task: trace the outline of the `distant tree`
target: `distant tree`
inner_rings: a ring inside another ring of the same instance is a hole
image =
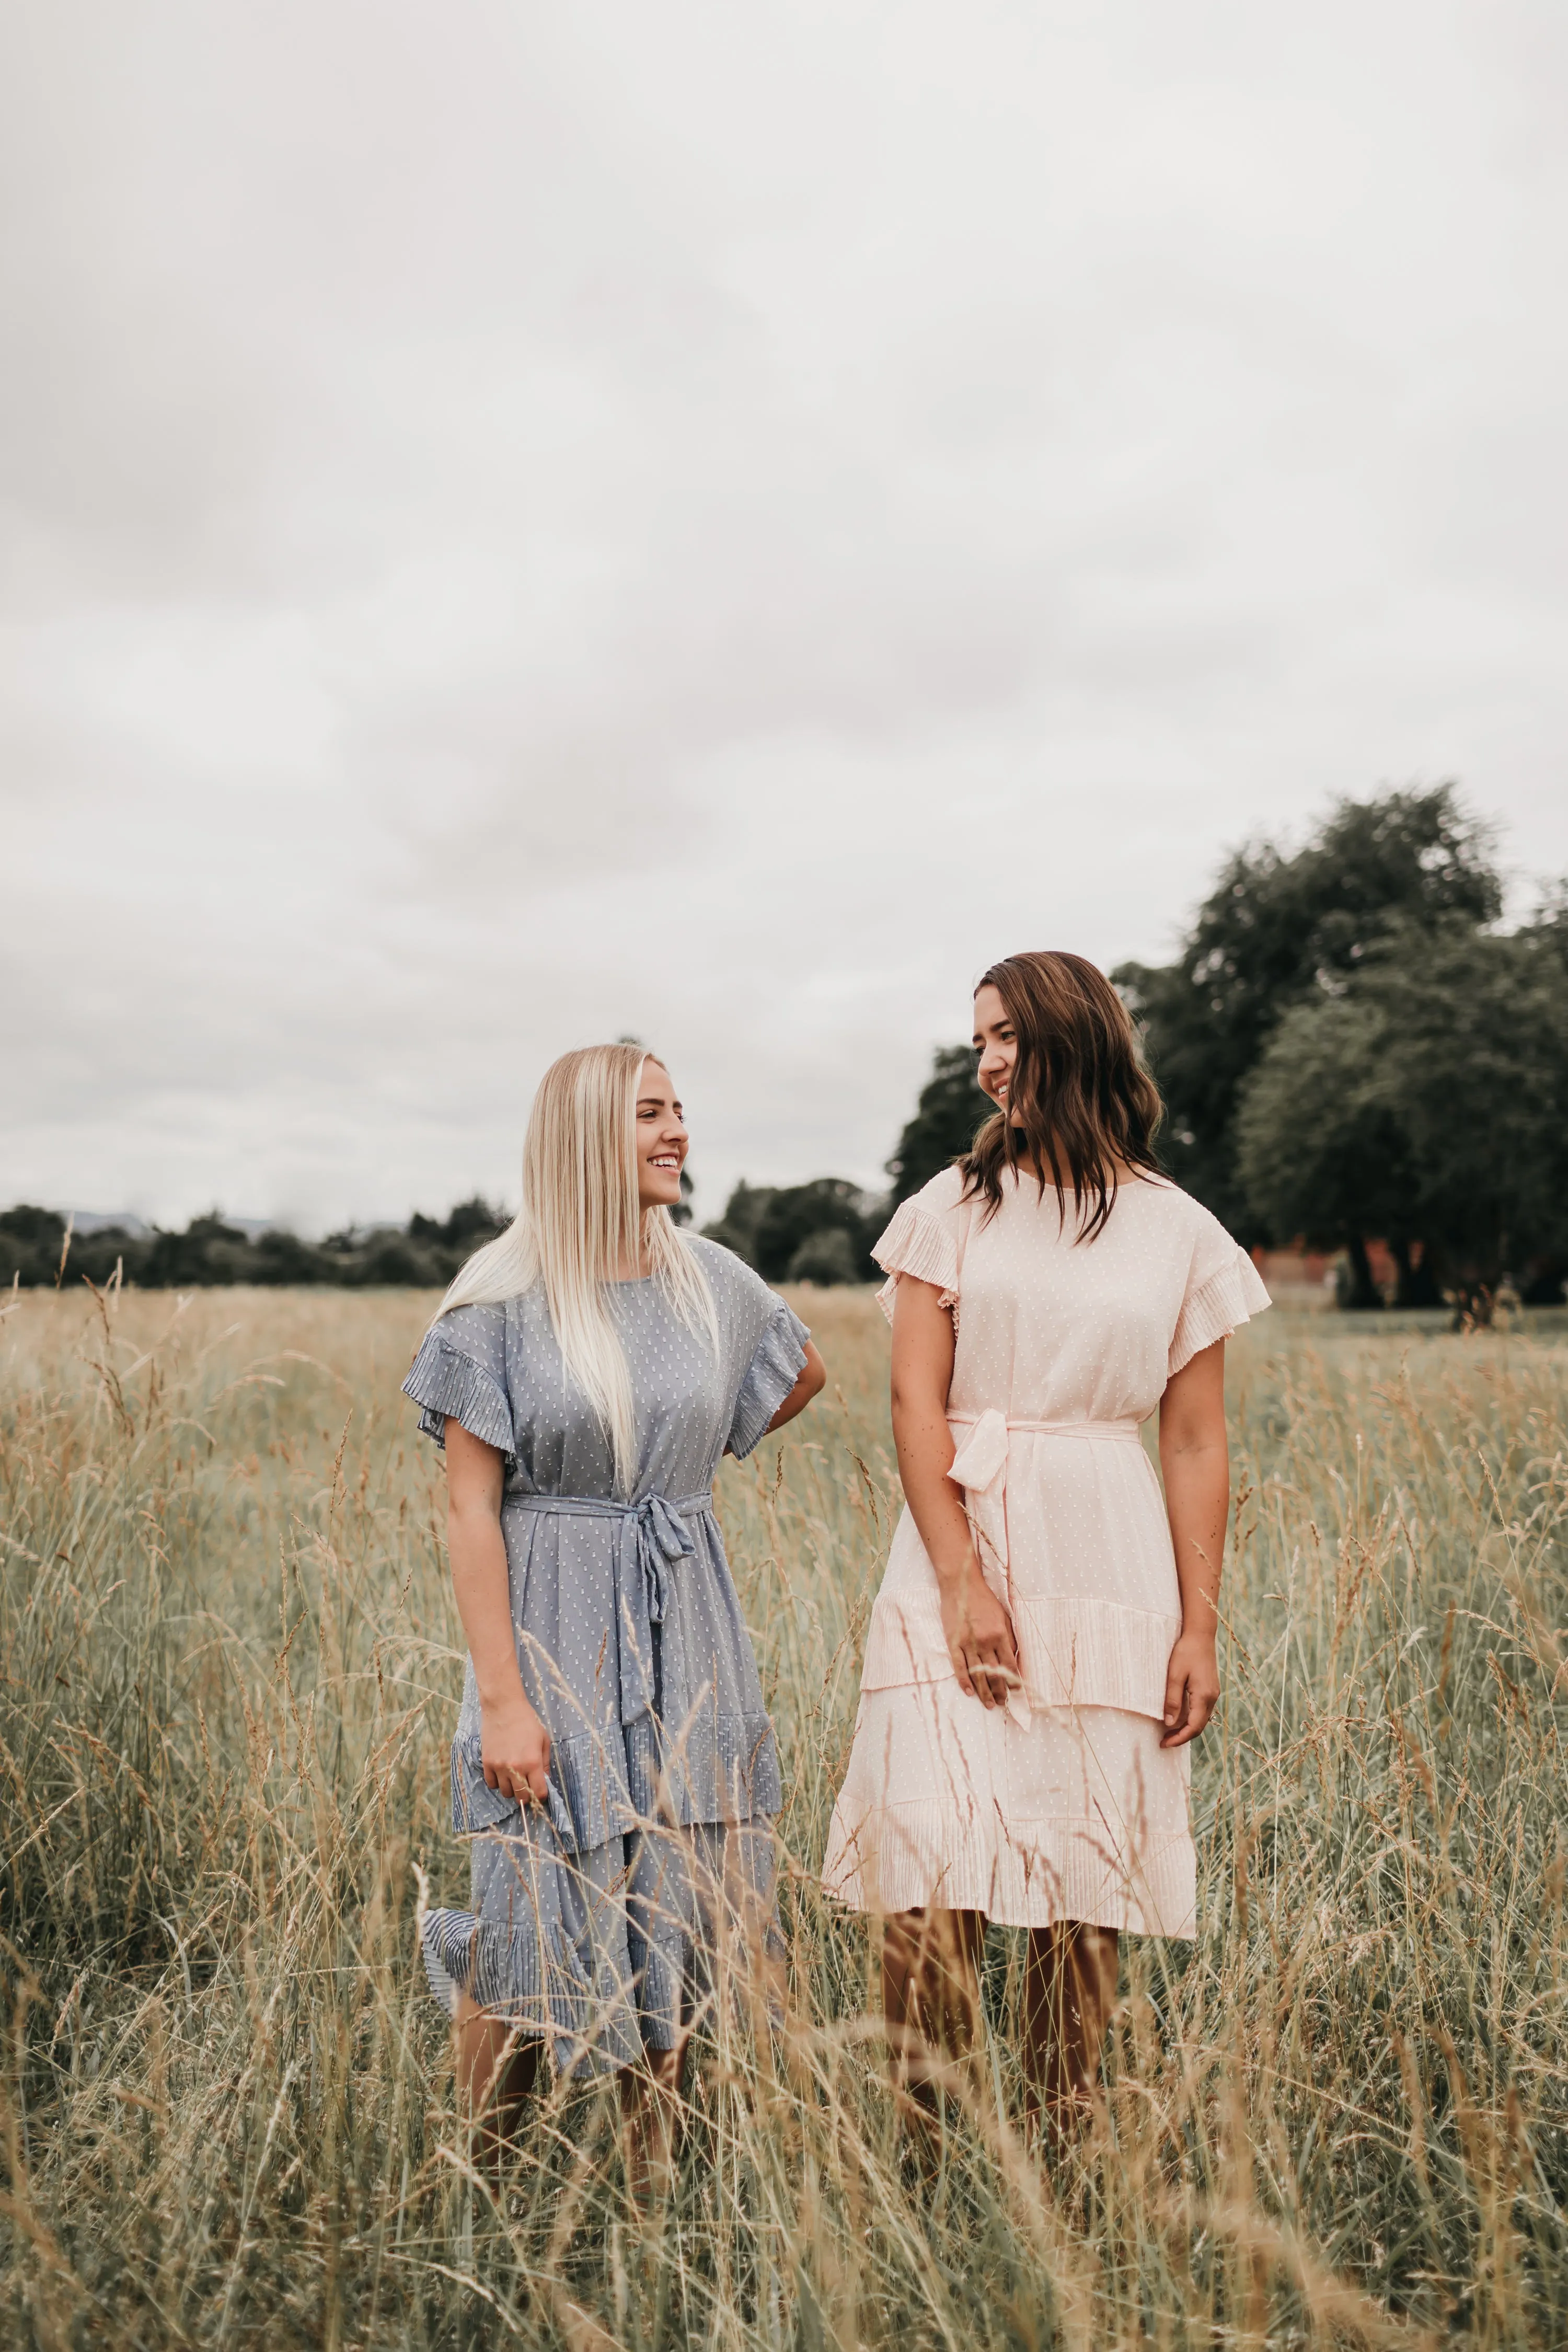
[[[0,1234],[25,1246],[38,1246],[54,1251],[57,1256],[64,1240],[67,1221],[57,1212],[30,1204],[20,1204],[0,1213]]]
[[[1468,1310],[1483,1315],[1505,1274],[1526,1285],[1544,1281],[1568,1251],[1568,963],[1550,923],[1502,937],[1456,924],[1436,933],[1413,927],[1381,942],[1335,995],[1297,1007],[1279,1024],[1245,1089],[1237,1124],[1240,1171],[1261,1216],[1273,1225],[1351,1243],[1384,1233],[1405,1250],[1420,1238],[1426,1262]]]
[[[87,1234],[73,1234],[62,1280],[74,1285],[84,1277],[101,1287],[118,1276],[127,1285],[142,1282],[152,1238],[148,1234],[135,1234],[113,1224],[102,1226]],[[47,1278],[52,1281],[58,1267],[58,1259]]]
[[[248,1282],[255,1278],[255,1258],[249,1236],[242,1230],[226,1224],[216,1211],[192,1220],[182,1234],[156,1227],[141,1270],[141,1281],[148,1287],[188,1288]]]
[[[251,1249],[253,1267],[248,1278],[259,1284],[279,1286],[313,1285],[332,1278],[321,1252],[285,1229],[274,1228],[258,1234]]]
[[[135,1235],[113,1225],[72,1236],[63,1280],[73,1287],[84,1276],[101,1286],[118,1272],[128,1286],[186,1288],[240,1283],[276,1286],[321,1284],[349,1286],[386,1284],[442,1289],[476,1247],[501,1229],[506,1213],[478,1199],[458,1204],[445,1220],[415,1214],[405,1231],[391,1226],[339,1231],[314,1244],[282,1228],[265,1228],[253,1238],[216,1212],[194,1219],[183,1232],[156,1229]],[[58,1275],[67,1222],[57,1212],[24,1205],[0,1213],[0,1283],[15,1278],[29,1287],[53,1284]]]
[[[1252,1202],[1237,1171],[1236,1121],[1240,1091],[1289,1008],[1331,992],[1391,936],[1480,927],[1500,915],[1502,893],[1489,830],[1464,812],[1451,785],[1427,791],[1394,792],[1363,803],[1342,800],[1307,846],[1289,856],[1268,842],[1240,849],[1228,860],[1174,963],[1162,968],[1126,962],[1111,974],[1144,1029],[1149,1059],[1168,1107],[1162,1154],[1174,1177],[1247,1241],[1289,1237],[1290,1228],[1271,1226]]]
[[[367,1286],[417,1286],[430,1280],[429,1260],[424,1260],[405,1235],[394,1230],[372,1236],[355,1272],[358,1282]]]
[[[878,1228],[878,1219],[863,1191],[843,1179],[821,1178],[797,1186],[775,1190],[756,1226],[754,1264],[766,1281],[775,1282],[788,1278],[797,1251],[807,1237],[836,1230],[847,1236],[857,1279],[870,1279],[876,1271],[868,1250]]]
[[[444,1220],[437,1221],[416,1212],[408,1223],[407,1234],[412,1241],[461,1246],[467,1255],[496,1236],[510,1221],[506,1212],[477,1195],[455,1207]]]
[[[1410,1244],[1420,1236],[1415,1223],[1417,1180],[1403,1129],[1392,1110],[1367,1084],[1388,1045],[1385,1021],[1378,1007],[1358,1000],[1329,999],[1296,1005],[1283,1015],[1264,1055],[1244,1087],[1237,1123],[1238,1172],[1254,1214],[1274,1233],[1292,1235],[1312,1249],[1347,1249],[1351,1278],[1341,1303],[1354,1309],[1380,1308],[1385,1302],[1373,1277],[1366,1240],[1381,1236],[1394,1251],[1402,1274],[1400,1304],[1426,1303],[1418,1294]],[[1424,1255],[1425,1291],[1436,1298],[1430,1263]]]
[[[26,1288],[53,1283],[58,1269],[66,1234],[66,1221],[56,1212],[30,1204],[20,1204],[0,1213],[0,1283],[8,1287],[15,1281]]]
[[[757,1228],[775,1196],[776,1188],[751,1185],[742,1179],[732,1190],[721,1217],[700,1229],[705,1236],[729,1248],[752,1267],[757,1267]]]
[[[935,1049],[931,1075],[918,1097],[915,1112],[903,1129],[887,1168],[893,1180],[891,1206],[903,1202],[969,1149],[978,1128],[995,1108],[979,1087],[975,1076],[978,1056],[969,1045],[956,1045]]]
[[[842,1227],[823,1227],[806,1235],[796,1249],[787,1268],[787,1278],[793,1282],[807,1282],[825,1286],[853,1283],[861,1278],[861,1260],[849,1233]]]

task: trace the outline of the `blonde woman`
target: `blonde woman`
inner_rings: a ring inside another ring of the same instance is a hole
[[[1091,2099],[1117,1979],[1120,1934],[1194,1935],[1195,1858],[1187,1810],[1190,1749],[1218,1699],[1217,1600],[1229,1496],[1223,1364],[1226,1338],[1269,1301],[1251,1262],[1209,1213],[1158,1173],[1152,1144],[1162,1108],[1121,999],[1096,967],[1068,953],[1010,956],[984,974],[973,1003],[979,1082],[998,1108],[967,1155],[901,1206],[877,1246],[892,1326],[892,1418],[906,1504],[868,1628],[858,1724],[824,1867],[829,1892],[883,1918],[883,1995],[905,2108],[930,2111],[929,2052],[963,2055],[978,2027],[977,1952],[987,1919],[1028,1930],[1023,2046],[1034,2113],[1059,2133]],[[1157,1411],[1163,1492],[1140,1441],[1142,1424]]]
[[[471,1908],[428,1914],[423,1952],[431,1984],[455,2021],[460,2087],[496,2140],[510,2126],[548,2050],[562,2070],[620,2070],[630,2112],[647,2089],[678,2088],[683,2051],[715,1937],[771,1916],[771,1816],[780,1806],[778,1755],[712,1504],[712,1476],[726,1450],[740,1456],[805,1408],[826,1377],[804,1326],[752,1270],[719,1244],[682,1234],[672,1222],[689,1138],[668,1072],[639,1047],[618,1044],[566,1054],[544,1076],[527,1126],[519,1218],[459,1274],[403,1386],[447,1457],[449,1564],[470,1656],[451,1759],[455,1825],[471,1838]]]

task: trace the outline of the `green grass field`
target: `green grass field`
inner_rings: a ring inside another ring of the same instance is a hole
[[[653,2213],[627,2200],[608,2106],[592,2091],[551,2094],[496,2200],[467,2162],[440,2020],[415,1958],[421,1871],[436,1901],[467,1884],[445,1811],[461,1643],[443,1570],[441,1472],[396,1390],[432,1300],[319,1292],[19,1297],[0,1322],[1,1991],[0,2335],[37,2346],[564,2347],[1047,2347],[1568,2342],[1568,1957],[1564,1937],[1568,1580],[1568,1338],[1561,1320],[1475,1339],[1277,1313],[1232,1349],[1237,1542],[1227,1572],[1226,1700],[1195,1764],[1202,1940],[1129,1949],[1102,2125],[1061,2173],[1043,2170],[1015,2137],[1014,1939],[994,1931],[986,1960],[991,2042],[933,2180],[900,2155],[881,2077],[865,1927],[824,1907],[812,1878],[853,1717],[858,1643],[897,1507],[885,1420],[886,1331],[867,1293],[817,1293],[803,1303],[830,1366],[829,1391],[797,1426],[721,1478],[722,1518],[781,1736],[791,2008],[779,2032],[727,2006],[701,2053],[675,2196]]]

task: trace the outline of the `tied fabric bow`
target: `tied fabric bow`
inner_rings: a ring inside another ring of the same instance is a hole
[[[652,1678],[652,1625],[663,1623],[669,1598],[668,1571],[675,1561],[695,1556],[696,1546],[679,1508],[657,1492],[624,1512],[617,1551],[617,1577],[621,1642],[621,1722],[627,1726],[653,1709],[655,1699]]]
[[[963,1490],[966,1512],[974,1536],[983,1575],[992,1594],[1007,1609],[1016,1642],[1016,1623],[1012,1608],[1005,1502],[1005,1478],[1009,1444],[1008,1423],[1002,1412],[992,1407],[978,1416],[959,1447],[947,1475]],[[1032,1716],[1027,1693],[1020,1681],[1007,1688],[1005,1711],[1021,1727],[1027,1727]]]

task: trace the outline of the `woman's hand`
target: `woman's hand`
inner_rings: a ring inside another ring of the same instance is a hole
[[[1160,1743],[1163,1748],[1176,1748],[1192,1741],[1204,1730],[1214,1712],[1220,1690],[1215,1639],[1199,1632],[1183,1633],[1173,1646],[1168,1667],[1163,1715],[1164,1730]]]
[[[976,1561],[964,1578],[940,1587],[942,1631],[960,1688],[989,1709],[1005,1705],[1008,1692],[1022,1681],[1013,1625],[1005,1607],[989,1589]]]
[[[513,1697],[498,1702],[481,1703],[481,1756],[484,1779],[489,1788],[519,1802],[543,1804],[547,1800],[551,1738],[547,1728],[521,1689]]]

